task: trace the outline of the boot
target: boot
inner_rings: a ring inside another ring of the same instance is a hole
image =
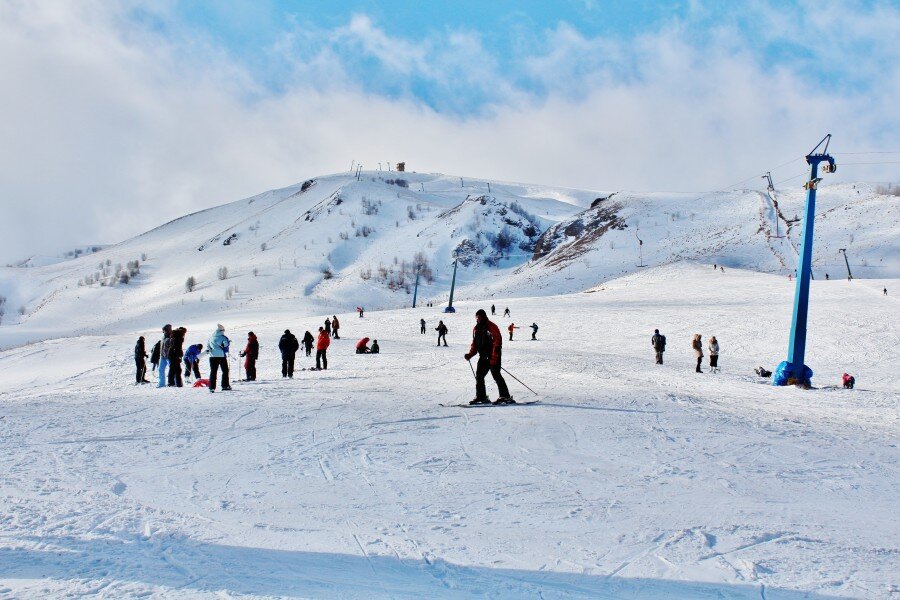
[[[489,404],[491,404],[490,400],[486,398],[475,398],[469,402],[470,405]]]
[[[495,405],[516,404],[515,400],[511,397],[499,397],[494,403]]]

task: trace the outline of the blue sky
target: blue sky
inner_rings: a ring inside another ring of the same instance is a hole
[[[0,192],[7,218],[0,220],[0,260],[8,261],[34,250],[117,241],[189,212],[349,167],[352,160],[372,168],[384,160],[406,161],[409,169],[598,190],[707,191],[745,180],[747,186],[761,186],[759,174],[771,169],[777,182],[797,183],[800,170],[795,160],[829,132],[840,163],[833,181],[900,181],[899,155],[845,161],[840,152],[900,151],[900,2],[856,0],[734,1],[429,2],[317,1],[80,0],[76,2],[0,1],[0,70],[8,83],[0,97]]]

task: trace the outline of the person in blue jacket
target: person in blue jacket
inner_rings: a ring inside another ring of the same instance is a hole
[[[166,347],[170,336],[172,332],[172,328],[171,324],[165,324],[162,329],[162,337],[159,341],[160,348],[158,378],[158,388],[167,387],[167,368],[169,364],[167,351]],[[177,364],[174,368],[179,368]]]
[[[209,354],[210,367],[209,388],[210,392],[215,392],[217,371],[221,368],[222,372],[221,383],[221,390],[230,392],[231,388],[228,377],[229,375],[228,357],[230,341],[225,335],[225,327],[219,323],[216,330],[209,339],[207,345],[207,350]]]
[[[203,348],[202,344],[195,344],[188,347],[183,359],[185,366],[184,376],[189,379],[192,373],[195,379],[199,379],[202,377],[199,368],[200,354]]]

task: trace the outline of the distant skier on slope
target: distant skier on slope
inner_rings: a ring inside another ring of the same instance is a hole
[[[329,333],[322,327],[320,327],[316,344],[316,369],[318,370],[327,369],[327,348],[329,347],[331,339]]]
[[[506,307],[503,314],[504,317],[508,317],[511,316],[510,309],[507,307]]]
[[[162,329],[162,336],[159,342],[160,352],[158,378],[158,388],[167,387],[167,374],[166,370],[169,363],[167,351],[168,349],[168,341],[172,331],[172,326],[169,324],[165,324]]]
[[[532,327],[532,336],[531,340],[536,340],[536,335],[539,328],[535,322],[534,321],[530,327],[531,329]]]
[[[305,333],[302,341],[305,348],[305,353],[307,357],[311,356],[312,351],[315,341],[315,339],[311,333],[307,330]]]
[[[149,383],[149,380],[145,379],[146,367],[146,361],[147,355],[145,347],[145,338],[141,335],[137,341],[134,350],[134,354],[136,369],[136,384]]]
[[[286,329],[280,339],[278,345],[282,358],[282,377],[292,378],[293,376],[296,352],[299,350],[300,345],[296,337],[291,333],[289,329]]]
[[[184,377],[189,380],[192,372],[196,380],[202,378],[199,368],[200,352],[201,354],[203,348],[201,344],[195,344],[188,347],[183,360],[185,367]]]
[[[447,347],[446,335],[448,331],[448,329],[441,319],[438,325],[435,329],[438,333],[437,346],[441,346],[441,340],[443,339],[444,344],[443,345]]]
[[[256,381],[256,363],[259,353],[259,343],[255,334],[252,331],[248,333],[248,340],[246,348],[238,355],[245,358],[244,365],[246,376],[246,381]]]
[[[695,334],[692,341],[692,347],[695,353],[695,357],[697,358],[696,369],[696,373],[702,373],[701,367],[703,356],[704,356],[702,343],[701,338],[701,334]]]
[[[719,372],[718,364],[719,346],[716,337],[712,336],[709,340],[708,344],[708,348],[710,355],[710,368],[711,372]]]
[[[363,354],[370,353],[370,348],[369,350],[368,343],[371,338],[364,337],[357,343],[355,348],[356,350],[356,354]]]
[[[488,319],[487,314],[482,308],[476,312],[476,324],[473,329],[473,339],[468,353],[464,355],[468,362],[477,354],[479,358],[475,371],[476,387],[476,396],[469,404],[484,404],[491,403],[486,394],[485,377],[489,371],[497,384],[499,396],[496,404],[515,403],[510,394],[501,372],[502,346],[502,336],[498,327]]]
[[[362,307],[357,307],[357,311],[359,315],[359,318],[363,318],[364,316],[364,308]]]
[[[332,334],[334,339],[340,339],[339,332],[340,322],[335,314],[332,318]]]
[[[494,304],[492,304],[491,307],[491,315],[494,316],[496,315],[496,308]]]
[[[519,329],[520,327],[515,326],[514,323],[510,323],[509,327],[508,325],[509,339],[511,341],[513,341],[513,333],[515,329]]]
[[[326,318],[324,325],[324,329],[329,336],[331,335],[331,326],[332,326],[330,318]]]
[[[660,333],[658,329],[655,329],[655,332],[651,339],[651,344],[655,351],[656,357],[656,364],[663,364],[663,354],[665,350],[666,342],[666,337]]]
[[[207,351],[209,354],[210,369],[209,386],[210,393],[215,392],[217,373],[221,367],[221,389],[224,391],[231,391],[229,380],[229,368],[227,356],[230,348],[230,340],[224,335],[225,327],[219,323],[216,330],[209,339],[207,343]]]
[[[182,358],[184,354],[183,347],[184,338],[187,331],[183,326],[173,330],[169,338],[169,343],[167,349],[167,357],[169,362],[168,373],[168,386],[183,387],[183,381],[180,367]]]
[[[426,322],[424,318],[420,319],[420,326],[421,334],[425,334],[426,332]]]

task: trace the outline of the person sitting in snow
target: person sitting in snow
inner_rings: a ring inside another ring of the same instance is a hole
[[[377,340],[373,340],[373,341],[370,352],[372,354],[379,354],[380,352],[380,347]]]
[[[356,354],[363,354],[370,353],[370,349],[368,347],[368,343],[370,338],[364,336],[356,345]]]
[[[843,373],[842,380],[844,389],[854,389],[855,383],[855,378],[847,373]]]

